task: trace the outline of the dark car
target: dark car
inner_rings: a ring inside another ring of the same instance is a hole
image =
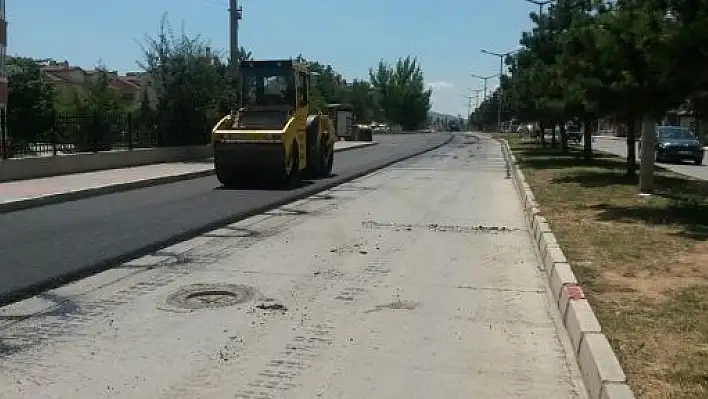
[[[704,157],[704,150],[701,144],[694,134],[687,128],[676,126],[658,126],[656,132],[655,157],[655,161],[659,162],[666,161],[679,161],[690,160],[696,165],[701,165]]]

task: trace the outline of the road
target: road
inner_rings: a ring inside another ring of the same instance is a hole
[[[335,157],[334,177],[293,191],[223,190],[213,176],[64,203],[8,213],[0,215],[0,303],[11,299],[10,294],[59,277],[81,272],[92,268],[112,266],[127,256],[154,250],[156,245],[173,243],[203,228],[208,230],[235,220],[245,213],[266,205],[349,178],[363,170],[371,169],[391,161],[440,144],[450,137],[446,134],[413,134],[404,136],[378,136],[379,145],[338,153]]]
[[[208,233],[102,273],[1,309],[0,398],[17,398],[150,398],[264,398],[379,398],[385,399],[474,398],[585,398],[584,391],[552,307],[512,181],[507,178],[499,143],[458,134],[452,144],[325,192]],[[194,299],[191,284],[201,284],[203,300]]]
[[[672,171],[699,179],[708,180],[708,154],[706,154],[704,158],[704,165],[698,166],[688,163],[683,164],[665,163],[657,163],[657,165]],[[594,149],[610,153],[626,158],[627,154],[626,141],[622,139],[621,140],[599,137],[595,137],[593,144]],[[639,153],[637,149],[637,157]]]

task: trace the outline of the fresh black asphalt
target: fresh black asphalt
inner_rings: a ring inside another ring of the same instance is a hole
[[[0,215],[0,304],[10,302],[40,289],[50,288],[89,273],[116,265],[122,261],[141,255],[239,219],[327,188],[410,156],[444,144],[452,137],[444,133],[377,136],[378,145],[335,154],[334,176],[290,191],[256,190],[223,190],[214,176],[206,177],[7,213]]]

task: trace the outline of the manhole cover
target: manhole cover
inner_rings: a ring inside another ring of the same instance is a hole
[[[170,308],[175,309],[193,310],[202,309],[218,308],[235,305],[249,301],[254,297],[255,292],[253,288],[248,286],[236,284],[194,284],[182,288],[168,296],[165,301],[165,305]]]

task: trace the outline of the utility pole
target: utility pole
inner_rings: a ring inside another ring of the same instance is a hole
[[[494,56],[499,57],[500,61],[499,66],[499,95],[497,107],[498,108],[497,113],[498,115],[497,120],[499,132],[503,131],[502,130],[502,124],[501,120],[502,106],[503,90],[502,86],[503,66],[503,62],[504,58],[515,53],[519,51],[519,50],[510,51],[505,53],[498,53],[492,52],[482,49],[481,51],[482,53]]]
[[[230,31],[230,62],[232,78],[237,84],[239,76],[239,43],[238,36],[239,22],[242,18],[242,10],[238,5],[238,0],[229,0]]]
[[[492,78],[497,76],[496,74],[487,76],[483,76],[475,74],[470,75],[474,77],[483,80],[484,87],[483,89],[484,93],[483,100],[485,100],[487,96],[487,91],[488,83],[487,85],[488,80]]]

